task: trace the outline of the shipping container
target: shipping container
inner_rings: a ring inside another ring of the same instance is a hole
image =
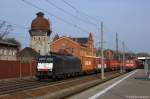
[[[95,57],[89,56],[83,56],[81,59],[82,67],[82,71],[85,72],[91,72],[95,71],[94,58]]]
[[[101,63],[102,65],[101,61],[101,57],[94,57],[94,65],[96,69],[100,70],[101,68]],[[104,69],[107,69],[107,65],[105,59],[104,60],[104,64],[103,62],[104,66]]]

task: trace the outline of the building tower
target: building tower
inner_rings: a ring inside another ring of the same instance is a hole
[[[38,16],[32,21],[31,25],[31,29],[29,31],[31,40],[30,38],[30,47],[39,53],[41,54],[39,55],[44,55],[48,54],[49,50],[48,43],[49,40],[48,40],[50,36],[51,32],[50,24],[48,20],[44,18],[44,13],[40,12],[39,11],[36,15]]]

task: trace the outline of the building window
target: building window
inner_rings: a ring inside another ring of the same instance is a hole
[[[4,49],[4,55],[7,55],[7,49]]]
[[[14,50],[12,54],[12,55],[16,55],[16,51]]]
[[[0,49],[0,55],[4,54],[3,53],[3,49]]]
[[[74,48],[71,49],[72,53],[74,53]]]
[[[40,38],[39,36],[39,40],[40,42]]]
[[[9,53],[10,57],[12,55],[12,51],[10,49]]]
[[[35,40],[35,36],[33,39]]]
[[[61,49],[66,49],[66,44],[64,43],[61,44]]]

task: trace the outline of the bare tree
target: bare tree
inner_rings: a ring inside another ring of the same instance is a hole
[[[7,38],[7,36],[12,30],[13,32],[13,26],[6,23],[6,21],[1,21],[0,19],[0,40],[1,40],[11,43],[15,44],[19,47],[21,47],[21,43],[14,38]]]
[[[0,40],[2,40],[6,37],[7,37],[8,34],[13,30],[12,25],[9,25],[5,22],[7,21],[0,21]]]

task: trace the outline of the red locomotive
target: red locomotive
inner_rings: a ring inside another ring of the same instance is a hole
[[[132,70],[136,68],[137,68],[137,64],[135,59],[128,59],[126,60],[125,61],[125,69],[128,70]]]

